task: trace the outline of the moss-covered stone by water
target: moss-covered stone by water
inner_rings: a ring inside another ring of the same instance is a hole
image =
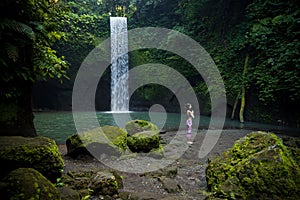
[[[44,137],[40,136],[34,137],[8,136],[0,136],[0,156],[1,170],[0,174],[2,178],[4,176],[11,171],[18,168],[33,168],[43,174],[47,178],[54,183],[57,178],[61,177],[62,172],[64,167],[64,163],[61,155],[55,141],[49,138]]]
[[[207,199],[215,199],[219,198],[226,199],[280,199],[300,199],[300,171],[299,164],[295,161],[291,152],[282,142],[282,140],[272,133],[258,132],[254,132],[235,142],[234,146],[218,157],[210,161],[207,167],[206,172],[208,189],[211,194]]]
[[[144,131],[142,132],[136,133],[128,137],[127,142],[129,149],[134,152],[143,152],[147,153],[151,151],[151,150],[158,149],[160,146],[160,140],[159,133],[155,131]]]
[[[125,150],[127,147],[127,134],[126,130],[115,126],[103,126],[102,129],[105,134],[110,141],[115,145],[122,150]]]
[[[151,131],[158,132],[158,130],[157,126],[152,123],[148,121],[142,120],[140,120],[136,119],[138,120],[133,120],[126,123],[125,128],[128,134],[128,135],[132,135],[139,132],[147,131]]]
[[[102,127],[99,127],[79,134],[75,134],[69,137],[66,142],[67,149],[70,156],[75,157],[79,155],[84,154],[92,155],[97,157],[104,153],[110,155],[119,155],[126,149],[127,145],[127,134],[125,130],[121,128],[112,126],[106,126]]]
[[[159,132],[157,126],[152,123],[148,121],[142,120],[131,120],[133,121],[129,121],[126,125],[125,128],[128,134],[127,143],[128,146],[131,151],[136,152],[144,152],[146,153],[151,152],[152,155],[160,157],[163,155],[163,149],[160,145],[160,141]]]
[[[7,176],[2,179],[0,183],[0,195],[1,199],[20,200],[60,200],[60,194],[53,184],[40,173],[34,169],[30,168],[20,168],[10,172]]]

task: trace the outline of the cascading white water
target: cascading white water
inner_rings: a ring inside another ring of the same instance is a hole
[[[127,18],[123,17],[110,17],[111,44],[111,111],[116,112],[123,112],[129,110],[129,102],[128,81],[128,43],[127,22]]]

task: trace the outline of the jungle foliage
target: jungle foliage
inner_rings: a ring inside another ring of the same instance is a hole
[[[63,38],[65,33],[62,33],[57,25],[57,21],[60,15],[59,14],[62,9],[61,4],[51,1],[7,1],[1,1],[0,8],[1,12],[0,27],[1,33],[0,37],[1,53],[0,59],[1,67],[0,80],[3,85],[7,85],[7,89],[4,93],[7,97],[16,96],[21,91],[17,88],[13,88],[9,86],[11,82],[18,81],[23,81],[34,82],[37,80],[43,79],[46,77],[63,79],[66,75],[67,64],[63,57],[57,56],[56,51],[52,47],[56,40]]]
[[[193,38],[209,52],[219,69],[225,84],[229,108],[232,107],[233,117],[237,117],[234,105],[238,107],[242,104],[241,99],[245,104],[245,120],[267,121],[272,122],[276,119],[282,119],[299,124],[300,79],[299,36],[300,10],[296,0],[246,0],[242,1],[232,0],[67,0],[13,1],[5,0],[1,2],[0,37],[1,52],[0,57],[1,71],[0,75],[1,87],[1,97],[9,98],[25,91],[16,82],[24,82],[30,85],[37,80],[56,77],[61,80],[68,75],[72,81],[81,63],[88,53],[98,44],[109,36],[109,16],[128,16],[128,29],[147,26],[168,28],[179,31]],[[130,63],[131,67],[151,62],[164,64],[172,67],[184,75],[191,83],[199,97],[204,96],[208,97],[208,89],[198,73],[183,59],[176,55],[155,49],[148,49],[130,53]],[[140,98],[150,99],[159,96],[163,89],[156,86],[148,86],[140,91]],[[70,69],[66,72],[69,63]]]
[[[0,66],[1,64],[0,79],[1,92],[0,101],[0,114],[1,112],[0,124],[2,128],[0,132],[1,135],[17,135],[32,136],[36,135],[33,123],[33,119],[31,101],[31,89],[34,82],[48,77],[53,78],[55,77],[61,80],[66,77],[66,68],[68,68],[67,62],[61,57],[57,56],[56,50],[52,48],[53,44],[64,36],[57,25],[60,11],[64,8],[60,2],[43,0],[39,1],[25,0],[27,1],[15,1],[5,0],[0,2]]]

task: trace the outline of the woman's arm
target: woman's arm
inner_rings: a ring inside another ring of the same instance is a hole
[[[188,110],[187,113],[189,117],[194,118],[194,111],[192,110]]]

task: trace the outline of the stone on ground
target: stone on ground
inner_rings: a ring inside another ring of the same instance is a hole
[[[76,157],[80,155],[91,155],[95,157],[100,158],[103,153],[110,156],[119,156],[126,149],[127,143],[127,134],[124,129],[112,126],[103,126],[105,127],[100,127],[90,130],[84,132],[79,134],[75,134],[69,137],[66,142],[68,153],[72,157]]]
[[[20,168],[10,172],[7,176],[2,179],[0,183],[0,193],[1,199],[7,199],[30,200],[41,200],[39,199],[48,200],[57,200],[61,199],[59,191],[55,187],[49,180],[44,177],[41,173],[34,169],[30,168]]]
[[[80,200],[80,196],[78,192],[74,190],[67,186],[64,186],[56,188],[59,190],[61,198],[61,200]]]
[[[0,174],[2,177],[11,171],[18,168],[33,168],[41,173],[52,182],[56,182],[57,178],[61,177],[62,171],[64,167],[64,163],[61,155],[55,141],[49,138],[44,137],[40,136],[34,137],[10,136],[0,136],[0,156],[1,170]]]
[[[132,135],[127,138],[127,144],[129,148],[132,152],[143,152],[147,153],[154,149],[158,149],[160,146],[160,140],[159,133],[156,131],[142,131],[144,132],[139,132]]]
[[[272,133],[260,132],[254,132],[235,142],[233,147],[229,149],[221,155],[210,161],[206,169],[207,182],[208,188],[211,193],[210,199],[216,199],[218,198],[229,199],[299,199],[300,189],[300,172],[299,163],[296,162],[291,152],[282,142],[282,140]]]
[[[132,135],[136,133],[146,131],[150,131],[159,132],[157,126],[152,123],[148,121],[142,120],[133,120],[128,122],[127,122],[125,126],[126,132],[127,130],[128,135]]]
[[[118,194],[118,189],[121,189],[123,186],[122,178],[116,173],[115,172],[111,172],[104,170],[90,170],[88,171],[71,171],[66,174],[63,175],[62,181],[64,185],[70,187],[74,190],[78,191],[80,194],[81,198],[88,195],[94,196],[105,195],[113,196],[117,194]]]

